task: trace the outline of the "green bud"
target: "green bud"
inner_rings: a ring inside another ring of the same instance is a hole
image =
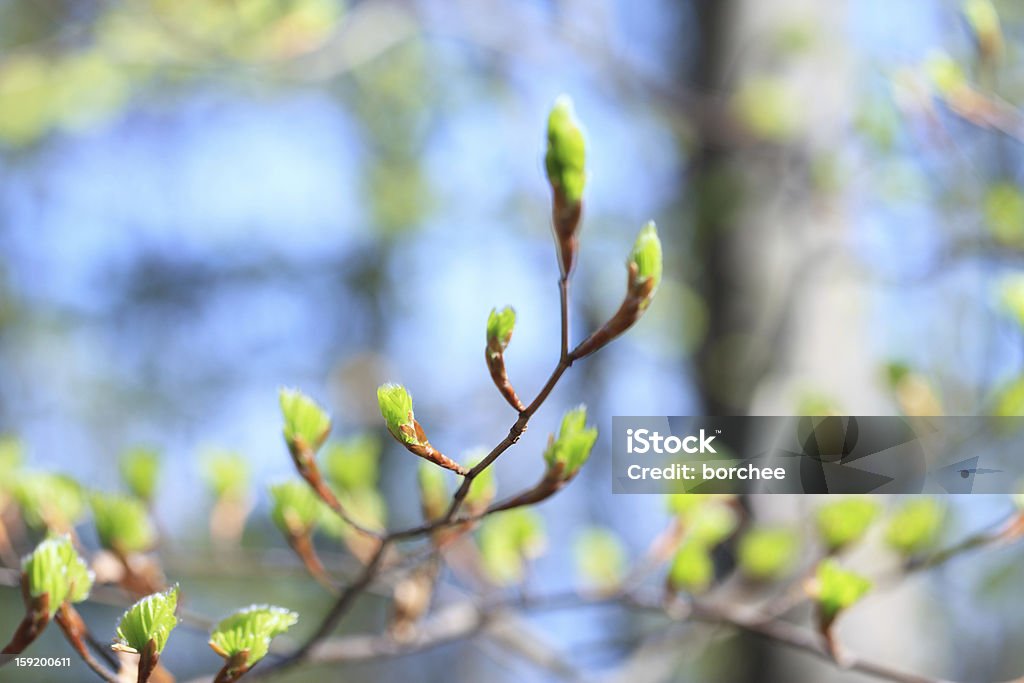
[[[688,517],[687,538],[707,547],[712,547],[719,544],[725,540],[735,531],[739,522],[737,512],[730,506],[717,501],[711,501],[696,508]]]
[[[331,419],[321,406],[304,394],[295,389],[280,389],[279,400],[284,420],[283,434],[290,451],[295,455],[311,456],[320,448],[331,430]]]
[[[69,476],[42,472],[27,472],[19,475],[13,490],[13,494],[21,509],[25,522],[34,529],[50,528],[59,532],[67,531],[82,518],[85,512],[85,501],[79,484]]]
[[[100,543],[105,548],[126,554],[145,551],[151,548],[156,538],[156,531],[150,520],[145,504],[138,499],[124,495],[110,494],[100,495],[92,495],[90,500],[95,524]]]
[[[879,512],[879,504],[870,498],[854,497],[827,504],[818,509],[817,522],[818,530],[829,551],[835,551],[861,539]]]
[[[562,479],[572,478],[587,460],[596,441],[598,433],[596,428],[586,426],[586,407],[582,405],[567,412],[564,416],[557,436],[551,437],[543,456],[549,469],[558,466],[562,467]]]
[[[487,341],[488,349],[495,351],[504,351],[511,339],[516,319],[515,310],[511,307],[507,307],[501,310],[492,309],[487,322]]]
[[[833,621],[841,611],[849,608],[865,596],[873,586],[869,580],[855,573],[843,569],[836,560],[829,558],[820,563],[816,572],[816,579],[812,588],[812,595],[817,601],[822,614],[826,621]]]
[[[152,501],[156,490],[160,465],[160,457],[158,453],[150,448],[136,447],[125,452],[120,458],[119,467],[121,477],[132,494],[138,498],[148,503]]]
[[[543,552],[545,545],[545,537],[543,521],[539,514],[529,508],[518,508],[489,516],[480,528],[480,550],[484,569],[490,578],[499,585],[508,585],[517,583],[524,578],[527,561],[537,557]]]
[[[915,498],[903,505],[891,518],[886,529],[885,538],[887,544],[903,555],[911,555],[925,550],[935,544],[941,530],[944,513],[942,506],[933,498]]]
[[[143,652],[150,641],[154,641],[156,653],[160,654],[164,648],[170,633],[177,624],[176,610],[179,590],[177,584],[166,591],[152,594],[141,599],[125,612],[117,629],[118,645],[123,649],[136,652]]]
[[[68,535],[62,535],[49,538],[41,542],[34,551],[22,560],[22,573],[27,579],[29,594],[33,597],[48,595],[49,616],[52,617],[64,602],[80,602],[88,597],[94,577],[73,546]]]
[[[467,506],[473,511],[482,511],[493,501],[497,493],[497,482],[494,467],[489,467],[477,475],[471,484],[465,500]],[[481,460],[484,455],[480,454],[478,456],[469,458],[469,469],[475,467]]]
[[[641,304],[641,308],[645,308],[653,296],[661,282],[663,269],[663,260],[661,243],[657,233],[656,224],[650,220],[641,230],[637,237],[629,258],[629,264],[636,269],[635,285],[644,285],[648,280],[652,283],[646,297],[645,302]]]
[[[412,397],[403,385],[388,383],[378,387],[377,393],[379,406],[388,430],[395,438],[404,443],[411,444],[418,444],[419,440],[416,434]]]
[[[759,581],[766,581],[782,578],[794,567],[798,558],[799,540],[798,535],[788,529],[775,529],[763,528],[751,530],[742,537],[738,546],[738,560],[740,569],[746,577]]]
[[[627,562],[626,550],[619,538],[608,529],[595,527],[584,531],[573,544],[573,552],[578,572],[586,584],[603,589],[611,588],[620,584],[626,572]]]
[[[226,659],[238,656],[245,652],[245,667],[249,668],[265,657],[269,649],[270,641],[276,636],[284,633],[298,621],[299,615],[292,611],[279,607],[267,605],[253,605],[233,613],[219,622],[212,632],[209,644],[213,650]]]
[[[671,562],[667,579],[670,588],[696,594],[705,592],[710,586],[714,578],[714,565],[708,550],[703,544],[695,542],[686,542],[676,552]]]
[[[299,536],[310,533],[322,515],[322,501],[305,481],[289,480],[269,487],[272,501],[271,518],[275,525],[285,534]]]
[[[568,96],[562,95],[557,98],[549,116],[547,136],[548,141],[545,164],[549,182],[556,191],[561,191],[569,204],[578,204],[581,200],[586,180],[585,161],[585,142],[582,129],[576,117],[572,101]]]

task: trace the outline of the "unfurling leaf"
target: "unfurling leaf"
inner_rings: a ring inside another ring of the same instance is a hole
[[[890,519],[885,534],[886,543],[903,555],[911,555],[926,550],[932,546],[938,538],[941,529],[944,513],[942,506],[934,498],[915,498],[903,505]]]
[[[122,454],[119,463],[119,469],[121,477],[131,494],[147,503],[152,502],[156,489],[160,466],[160,456],[155,450],[141,447],[135,447]]]
[[[379,406],[389,432],[399,441],[408,444],[418,444],[413,408],[412,397],[403,385],[388,383],[378,387],[377,394]]]
[[[826,504],[818,510],[817,519],[818,530],[829,551],[836,551],[861,539],[880,511],[878,503],[872,499],[859,497],[846,499]]]
[[[73,546],[68,535],[62,535],[43,540],[22,562],[22,572],[26,579],[29,593],[32,597],[40,597],[44,594],[48,595],[49,616],[52,617],[64,602],[80,602],[87,598],[92,586],[93,576],[86,565]]]
[[[95,524],[100,543],[105,548],[124,554],[146,551],[151,548],[156,538],[156,531],[150,520],[146,506],[141,500],[128,496],[113,494],[95,494],[90,499]]]
[[[480,549],[485,571],[494,582],[500,585],[509,585],[521,581],[524,576],[527,562],[541,554],[545,546],[545,538],[543,521],[539,514],[529,508],[518,508],[489,516],[482,525],[480,531]]]
[[[829,558],[819,564],[815,577],[809,588],[809,593],[817,602],[823,618],[826,623],[834,620],[840,612],[852,606],[864,597],[870,590],[872,585],[869,580],[853,572],[843,569],[835,559]]]
[[[595,527],[583,532],[576,540],[573,546],[573,553],[578,571],[584,582],[599,589],[607,589],[617,587],[625,575],[627,563],[626,549],[616,535],[607,529]]]
[[[388,383],[379,387],[377,393],[379,406],[389,432],[412,453],[439,466],[462,474],[466,474],[466,469],[440,452],[431,445],[418,421],[414,417],[411,394],[400,384]]]
[[[661,243],[657,233],[656,224],[650,220],[641,230],[637,237],[628,261],[631,277],[630,286],[631,290],[640,287],[644,288],[643,299],[640,305],[641,309],[646,308],[661,282],[663,269],[663,259]],[[634,279],[632,274],[635,270],[636,275]]]
[[[752,530],[741,537],[738,547],[738,556],[739,566],[744,575],[756,581],[767,581],[782,578],[794,567],[798,559],[799,537],[793,530],[778,528],[763,528]]]
[[[576,204],[581,201],[586,179],[586,147],[583,130],[575,114],[572,100],[566,95],[561,95],[556,100],[548,118],[547,145],[545,164],[548,178],[554,190],[561,193],[569,204]]]
[[[177,584],[166,591],[149,595],[138,601],[124,613],[117,630],[118,646],[122,649],[142,653],[149,642],[153,640],[156,654],[160,654],[166,645],[169,635],[179,621],[175,615],[179,590]]]
[[[322,515],[323,503],[313,490],[303,481],[291,480],[270,486],[270,491],[272,502],[271,517],[275,525],[288,536],[304,536],[312,532]]]
[[[298,621],[299,614],[284,608],[267,605],[254,605],[235,612],[222,620],[212,631],[209,643],[212,649],[226,659],[244,655],[244,666],[247,670],[265,657],[269,649],[270,641],[275,637],[284,633]]]
[[[488,349],[501,352],[507,348],[511,338],[516,320],[515,310],[509,306],[501,310],[492,309],[487,322],[487,341]]]
[[[544,456],[549,472],[555,471],[561,480],[566,481],[574,477],[589,457],[598,435],[596,428],[586,426],[586,407],[582,405],[567,412],[563,417],[558,434],[550,437]]]
[[[331,420],[325,410],[309,397],[294,389],[280,389],[279,400],[284,420],[283,435],[290,451],[296,459],[311,459],[323,444],[331,429]]]
[[[686,542],[676,552],[670,564],[667,580],[669,588],[674,591],[684,591],[694,594],[704,593],[709,587],[714,578],[714,565],[708,548],[699,542]]]

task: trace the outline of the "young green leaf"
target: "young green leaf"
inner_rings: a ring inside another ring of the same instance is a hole
[[[667,580],[670,588],[677,591],[681,590],[694,594],[704,593],[709,587],[714,578],[714,565],[707,547],[697,542],[685,542],[676,552],[670,564]]]
[[[521,581],[524,576],[527,562],[541,554],[545,546],[545,535],[542,517],[530,508],[518,508],[489,516],[481,526],[480,533],[480,550],[484,568],[489,577],[498,585],[509,585]]]
[[[249,668],[265,657],[269,649],[270,641],[275,637],[285,632],[298,621],[299,614],[284,608],[267,605],[253,605],[236,612],[221,620],[213,630],[209,643],[212,649],[227,660],[245,653],[245,667]]]
[[[369,436],[361,436],[328,444],[322,458],[324,471],[328,479],[338,490],[348,491],[375,487],[378,479],[379,461],[381,450],[381,444],[376,438]]]
[[[843,569],[835,559],[830,558],[821,562],[817,569],[815,579],[811,586],[811,594],[817,601],[823,617],[828,622],[834,620],[840,612],[850,607],[863,598],[870,590],[872,585],[869,580],[853,572]]]
[[[641,230],[635,242],[628,261],[631,273],[635,267],[636,279],[630,283],[632,288],[637,285],[646,285],[647,281],[651,283],[645,294],[640,306],[642,311],[648,305],[661,282],[663,270],[663,259],[661,243],[657,233],[656,224],[650,220]]]
[[[487,322],[487,344],[489,351],[501,353],[507,348],[513,332],[516,319],[515,310],[509,306],[501,310],[492,309]]]
[[[625,548],[617,536],[608,529],[594,527],[583,531],[572,546],[577,569],[584,582],[599,589],[609,589],[619,585],[626,573],[627,555]]]
[[[544,454],[544,458],[549,469],[560,468],[560,477],[564,480],[571,479],[588,459],[598,435],[596,428],[586,426],[586,407],[582,405],[567,412],[563,417],[558,434],[550,438]]]
[[[29,594],[34,597],[48,595],[49,614],[51,618],[64,602],[80,602],[87,598],[92,586],[93,576],[86,565],[73,546],[68,535],[62,535],[49,538],[41,542],[32,553],[25,557],[22,562],[22,571],[27,580]]]
[[[934,544],[940,534],[944,513],[942,506],[934,498],[915,498],[903,505],[890,519],[885,534],[885,540],[888,545],[903,555],[911,555],[926,550]]]
[[[270,486],[270,491],[272,502],[271,517],[276,526],[286,535],[302,536],[311,532],[323,515],[323,503],[305,481],[291,480]]]
[[[829,551],[835,551],[861,539],[880,511],[878,503],[871,498],[853,497],[826,504],[818,510],[817,521],[818,531]]]
[[[121,477],[131,494],[147,503],[151,503],[156,489],[160,466],[160,455],[154,450],[142,447],[135,447],[122,454],[119,463],[119,469]]]
[[[420,442],[416,432],[412,398],[403,385],[388,383],[378,387],[377,393],[379,406],[389,432],[401,442],[408,444],[416,444]]]
[[[738,516],[733,507],[718,501],[709,501],[698,507],[689,515],[688,522],[687,538],[710,548],[726,540],[737,528],[739,521]]]
[[[581,201],[586,179],[585,163],[586,159],[586,147],[583,130],[576,117],[572,101],[567,95],[561,95],[556,100],[548,118],[547,145],[545,165],[549,182],[556,191],[562,193],[569,204],[576,204]]]
[[[165,591],[152,594],[141,599],[126,611],[121,619],[117,630],[118,646],[128,651],[143,652],[150,641],[154,642],[156,654],[160,654],[163,650],[170,634],[178,622],[175,612],[177,607],[179,589],[176,585]]]
[[[312,457],[325,441],[331,429],[331,420],[323,408],[310,398],[296,389],[280,389],[279,400],[284,420],[283,434],[290,451],[297,457]]]
[[[152,547],[156,538],[156,531],[150,519],[145,504],[139,499],[123,495],[113,494],[94,494],[90,499],[95,524],[100,543],[105,548],[124,554],[146,551]]]
[[[799,547],[799,536],[791,530],[779,528],[752,529],[741,538],[738,547],[738,560],[740,569],[745,576],[756,581],[766,581],[779,579],[786,575],[796,564]]]

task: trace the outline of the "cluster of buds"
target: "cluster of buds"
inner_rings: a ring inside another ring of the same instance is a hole
[[[377,393],[379,406],[389,433],[410,452],[443,468],[451,470],[464,476],[468,470],[433,447],[427,438],[423,429],[414,416],[412,398],[408,391],[401,385],[389,383],[379,387]]]

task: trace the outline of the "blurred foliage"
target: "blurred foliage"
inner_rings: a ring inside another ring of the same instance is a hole
[[[673,589],[695,594],[703,593],[709,588],[714,577],[714,564],[708,548],[699,542],[686,542],[678,548],[673,557],[669,567],[667,580],[669,586]]]
[[[14,486],[14,496],[20,506],[24,520],[32,528],[38,530],[48,529],[61,533],[68,531],[84,517],[86,506],[84,495],[80,485],[70,476],[42,472],[29,471],[18,473]]]
[[[861,539],[880,512],[880,506],[876,500],[864,497],[853,497],[822,505],[817,512],[817,527],[820,535],[830,553],[839,550]]]
[[[124,554],[149,550],[156,541],[156,531],[149,517],[145,504],[139,499],[127,496],[114,494],[94,494],[89,497],[97,533],[102,547]]]
[[[854,605],[870,591],[872,585],[869,580],[851,571],[843,569],[835,559],[830,558],[823,561],[818,565],[812,590],[813,595],[816,599],[825,618],[830,620],[835,618],[840,612]]]
[[[481,525],[479,533],[480,552],[484,570],[489,578],[498,585],[508,585],[520,582],[525,576],[528,562],[541,554],[545,548],[546,540],[542,517],[534,510],[527,508],[518,508],[488,516]]]
[[[585,585],[600,589],[610,589],[618,585],[625,576],[628,565],[627,551],[621,540],[610,530],[599,527],[591,527],[582,531],[573,543],[573,552],[578,572]]]
[[[797,563],[800,540],[795,531],[785,528],[755,528],[742,535],[737,549],[739,566],[744,575],[756,581],[768,581],[777,580],[787,575]]]
[[[251,472],[248,462],[241,454],[232,451],[215,449],[204,453],[201,460],[204,479],[217,500],[226,499],[240,500],[247,497],[251,483]]]
[[[945,511],[942,505],[932,498],[917,498],[904,503],[890,518],[886,529],[885,538],[888,545],[904,555],[919,553],[932,547],[940,536]]]
[[[150,505],[156,492],[161,462],[159,453],[153,449],[142,447],[135,447],[123,453],[119,461],[119,471],[121,477],[131,494]]]
[[[291,536],[304,536],[312,532],[319,521],[323,519],[323,503],[306,483],[300,480],[291,480],[273,485],[269,489],[272,503],[271,518],[276,526],[284,533]]]

